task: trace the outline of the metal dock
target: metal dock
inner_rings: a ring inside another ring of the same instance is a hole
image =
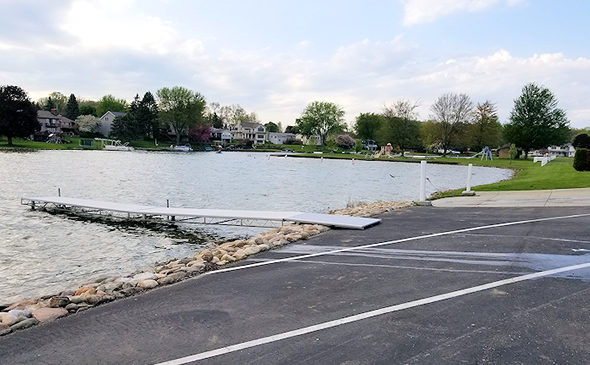
[[[319,224],[332,227],[351,229],[363,229],[380,223],[381,219],[356,217],[342,215],[309,213],[290,211],[259,211],[235,210],[176,208],[117,203],[65,197],[21,197],[21,204],[30,206],[34,209],[59,211],[83,215],[94,215],[131,220],[156,221],[163,221],[183,223],[229,225],[255,227],[278,227],[288,223]]]

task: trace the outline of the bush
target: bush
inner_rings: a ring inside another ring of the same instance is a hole
[[[585,148],[578,148],[575,153],[573,165],[574,169],[578,171],[589,171],[590,169],[589,158],[589,154],[590,150],[589,150]]]

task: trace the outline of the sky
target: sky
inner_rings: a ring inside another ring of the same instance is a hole
[[[398,100],[417,102],[420,121],[431,117],[430,106],[444,93],[465,93],[475,103],[489,101],[496,105],[500,122],[507,123],[514,103],[525,85],[532,82],[546,87],[554,93],[574,128],[590,127],[590,48],[587,43],[590,33],[590,2],[582,0],[252,0],[0,0],[0,85],[19,85],[35,101],[55,91],[89,100],[97,100],[108,94],[131,101],[136,94],[153,93],[164,87],[182,86],[202,94],[207,101],[226,105],[239,104],[248,112],[255,112],[261,121],[293,125],[308,103],[315,101],[333,102],[341,106],[350,125],[360,113],[378,113]]]

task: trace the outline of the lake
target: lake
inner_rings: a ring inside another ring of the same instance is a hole
[[[263,230],[258,228],[193,226],[188,229],[194,234],[188,238],[176,236],[173,232],[115,224],[100,223],[36,211],[20,204],[20,197],[56,196],[59,188],[62,196],[126,203],[166,206],[167,199],[172,207],[259,210],[291,210],[322,213],[345,207],[350,203],[384,201],[410,201],[418,199],[420,164],[357,160],[328,160],[272,156],[266,153],[232,152],[217,153],[82,151],[52,150],[31,152],[0,152],[0,304],[13,302],[25,298],[57,293],[63,289],[72,288],[91,278],[128,274],[152,266],[155,262],[192,255],[213,239],[253,235]],[[438,190],[457,189],[465,186],[467,167],[429,164],[427,168],[427,196]],[[486,184],[509,178],[513,172],[501,169],[473,167],[472,185]]]

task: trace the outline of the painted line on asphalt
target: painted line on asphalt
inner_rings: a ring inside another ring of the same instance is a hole
[[[405,269],[429,271],[447,272],[456,273],[490,274],[507,275],[523,275],[528,272],[512,272],[502,271],[480,270],[447,269],[443,268],[422,267],[398,265],[370,264],[362,264],[339,262],[304,260],[296,260],[291,263],[306,263],[328,265],[363,267],[388,268],[393,269]],[[269,259],[258,259],[254,258],[253,261],[266,261]]]
[[[582,269],[590,268],[590,263],[585,263],[520,276],[493,282],[434,296],[412,301],[354,315],[306,327],[228,346],[217,349],[159,363],[154,365],[181,365],[234,352],[290,338],[307,334],[382,315],[458,297],[502,286],[539,278],[555,274]]]
[[[504,227],[523,224],[543,222],[547,221],[565,219],[585,217],[590,216],[590,213],[552,217],[501,223],[448,231],[411,237],[407,238],[351,247],[304,255],[296,256],[263,262],[259,262],[251,264],[226,268],[207,272],[200,276],[210,275],[223,273],[252,268],[280,263],[309,258],[335,254],[338,253],[358,250],[411,241],[462,233],[494,228]]]

